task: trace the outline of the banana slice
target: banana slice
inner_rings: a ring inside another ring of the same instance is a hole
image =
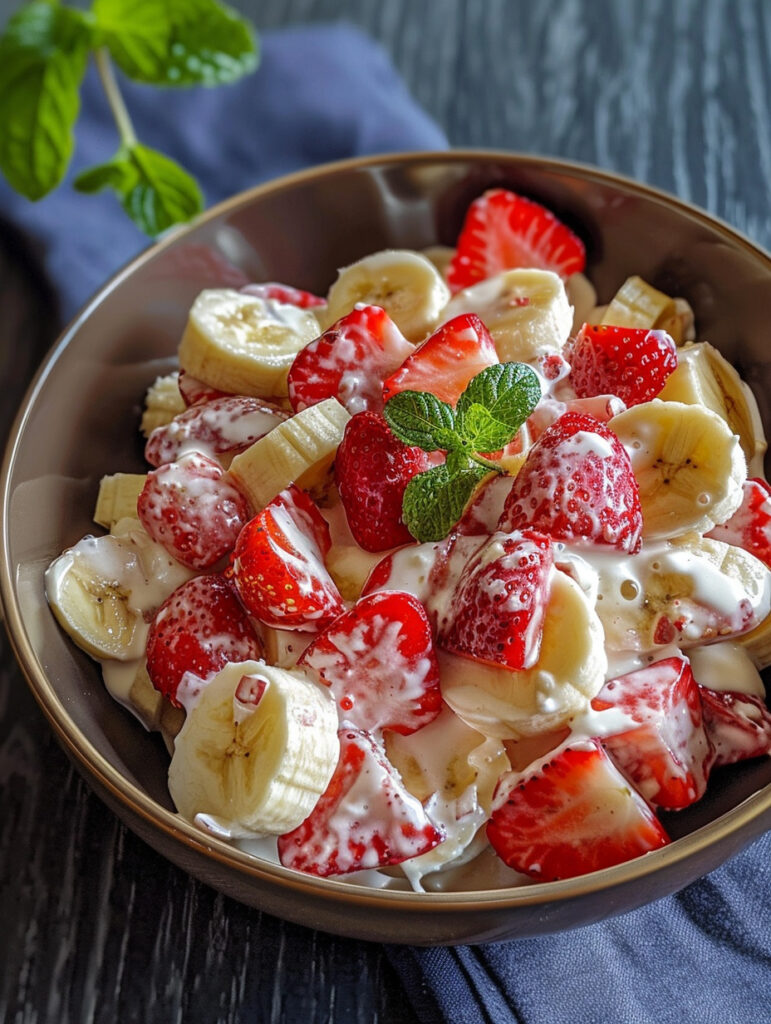
[[[184,411],[186,407],[179,389],[178,380],[178,372],[163,376],[159,376],[146,392],[144,409],[140,429],[145,438],[149,438],[153,430],[160,426],[164,426],[173,420],[175,416]]]
[[[739,637],[738,641],[743,647],[757,669],[762,670],[771,666],[771,615],[769,615],[752,630]]]
[[[572,578],[554,569],[539,659],[535,666],[529,670],[513,671],[494,667],[438,651],[443,698],[467,724],[487,736],[503,739],[513,739],[554,731],[586,708],[604,684],[607,665],[602,626],[590,600]]]
[[[303,489],[310,489],[321,485],[333,460],[350,416],[341,404],[333,397],[303,410],[281,423],[232,460],[229,471],[258,512],[293,482]]]
[[[46,596],[57,620],[78,646],[97,659],[116,659],[126,661],[144,656],[147,627],[143,620],[141,604],[134,596],[142,592],[147,584],[137,548],[108,534],[102,537],[87,537],[65,552],[51,564],[45,575]]]
[[[193,304],[179,347],[179,360],[181,368],[213,388],[237,394],[260,397],[287,396],[287,374],[297,352],[319,335],[319,324],[312,311],[228,289],[210,289],[202,291]]]
[[[408,250],[385,250],[366,257],[340,270],[338,278],[329,291],[325,316],[328,322],[333,322],[351,311],[357,303],[365,303],[382,307],[410,341],[417,342],[423,340],[436,325],[441,312],[450,298],[449,289],[432,262],[421,254]]]
[[[562,281],[558,275],[549,271],[530,269],[515,269],[494,276],[457,293],[449,303],[442,316],[444,322],[458,315],[471,312],[477,313],[491,332],[501,361],[533,362],[543,355],[561,351],[571,332],[573,323],[573,312]]]
[[[603,626],[607,648],[616,651],[653,651],[675,643],[684,648],[738,636],[761,623],[771,609],[771,572],[759,559],[740,548],[693,534],[647,545],[635,556],[594,552],[586,556],[598,573],[598,594],[596,608]]]
[[[716,348],[706,341],[682,347],[678,352],[678,366],[670,376],[659,396],[661,400],[703,406],[719,415],[739,437],[748,465],[760,464],[759,472],[752,475],[762,475],[762,457],[767,447],[760,416],[754,395],[735,369]]]
[[[338,721],[335,703],[329,691],[298,670],[285,670],[257,661],[227,664],[205,687],[177,737],[169,771],[169,790],[179,813],[192,823],[198,814],[211,815],[239,830],[257,834],[282,834],[298,826],[310,813],[332,777],[339,756]]]
[[[93,519],[98,524],[109,530],[117,521],[127,517],[137,518],[137,500],[144,487],[147,478],[145,474],[132,474],[119,473],[101,478]]]
[[[643,519],[643,537],[650,539],[676,536],[691,531],[706,533],[715,525],[727,521],[741,504],[746,473],[746,464],[738,439],[723,419],[713,412],[700,406],[656,399],[632,407],[611,420],[608,425],[617,435],[628,452],[639,487]]]
[[[634,328],[663,329],[672,337],[676,344],[682,344],[682,326],[674,299],[655,288],[638,276],[632,276],[627,279],[615,295],[606,309],[602,318],[601,324]]]
[[[568,301],[573,306],[573,319],[571,334],[576,334],[584,323],[591,322],[591,313],[597,303],[597,293],[593,285],[585,275],[579,272],[571,275],[565,280],[564,285]]]

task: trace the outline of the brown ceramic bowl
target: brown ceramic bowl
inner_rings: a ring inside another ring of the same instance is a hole
[[[487,941],[565,929],[622,912],[674,891],[711,870],[771,826],[771,759],[756,760],[721,773],[699,805],[667,819],[672,845],[628,863],[576,879],[497,890],[423,894],[366,889],[345,882],[313,879],[251,857],[203,834],[174,816],[166,786],[165,748],[107,696],[97,666],[61,632],[45,603],[42,572],[53,557],[93,528],[90,517],[100,477],[107,472],[144,470],[137,415],[145,388],[158,372],[170,370],[189,306],[200,288],[229,282],[233,264],[254,280],[279,280],[324,293],[339,267],[377,248],[453,244],[469,201],[490,186],[506,185],[544,202],[587,242],[589,274],[605,302],[627,276],[635,272],[670,294],[685,296],[694,307],[701,336],[720,346],[755,390],[767,430],[771,424],[771,352],[768,346],[768,312],[771,307],[771,258],[737,233],[677,199],[594,169],[506,153],[452,152],[378,157],[322,167],[263,185],[213,209],[196,224],[151,248],[111,280],[58,340],[28,393],[7,449],[2,482],[2,595],[10,634],[28,682],[68,754],[106,803],[141,837],[174,863],[228,895],[276,915],[317,928],[371,940],[434,944]]]

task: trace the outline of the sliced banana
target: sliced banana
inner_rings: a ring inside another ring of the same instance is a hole
[[[200,293],[192,306],[179,348],[179,361],[182,369],[213,388],[236,394],[262,397],[287,396],[287,374],[297,352],[319,335],[319,324],[312,311],[228,289],[209,289]]]
[[[338,278],[329,290],[325,315],[327,322],[333,322],[350,312],[357,303],[364,303],[379,306],[384,309],[408,340],[415,342],[423,340],[437,324],[440,314],[450,298],[449,289],[434,264],[425,256],[409,250],[385,250],[366,257],[340,270]]]
[[[575,335],[584,323],[591,322],[591,313],[597,303],[597,293],[593,285],[583,273],[578,272],[570,275],[565,281],[564,285],[568,301],[573,306],[573,319],[571,334]]]
[[[514,269],[494,276],[457,293],[449,303],[441,317],[445,322],[458,315],[471,312],[477,313],[490,331],[501,361],[533,362],[543,355],[560,351],[570,335],[573,323],[573,311],[561,279],[558,275],[549,271],[530,269]]]
[[[179,374],[175,372],[157,378],[147,391],[140,429],[145,438],[149,437],[153,430],[160,426],[165,426],[177,415],[184,411],[186,407],[178,385]]]
[[[760,464],[759,472],[753,474],[762,476],[762,457],[767,447],[760,416],[754,395],[735,369],[716,348],[706,341],[682,347],[678,352],[678,366],[670,376],[658,397],[662,400],[702,406],[711,410],[725,420],[732,432],[738,435],[748,465]]]
[[[627,278],[607,307],[602,318],[601,324],[633,328],[660,329],[667,331],[677,344],[682,343],[682,326],[674,299],[653,287],[637,275]]]
[[[134,596],[143,592],[147,582],[137,548],[108,534],[102,537],[87,537],[65,552],[51,564],[45,575],[46,597],[59,623],[77,644],[93,657],[127,661],[144,656],[147,627],[143,620],[141,604]]]
[[[334,700],[327,689],[313,681],[300,670],[284,670],[255,660],[226,665],[206,686],[178,735],[169,770],[169,789],[178,812],[191,823],[199,815],[210,815],[231,824],[234,829],[262,835],[282,834],[298,826],[306,818],[329,783],[339,758],[338,719]]]
[[[540,656],[535,666],[529,670],[512,671],[487,665],[438,651],[443,698],[466,723],[486,736],[504,739],[513,739],[554,731],[586,708],[604,684],[607,665],[602,626],[592,604],[576,582],[560,571],[553,570],[550,597],[546,612]]]
[[[93,519],[98,524],[109,530],[118,521],[126,517],[137,518],[137,500],[144,487],[147,478],[145,474],[135,474],[118,473],[101,478]]]
[[[771,608],[771,572],[759,559],[740,548],[691,533],[682,537],[646,544],[637,556],[593,552],[586,556],[598,573],[597,611],[603,626],[607,648],[616,651],[655,651],[675,643],[684,648],[739,636],[762,622]]]
[[[265,507],[274,497],[293,483],[303,489],[321,486],[342,440],[344,431],[350,415],[335,398],[330,398],[297,413],[281,423],[232,460],[229,471],[257,511]]]
[[[691,531],[706,533],[715,525],[726,521],[741,505],[747,466],[738,440],[724,420],[714,412],[700,406],[656,399],[632,407],[611,420],[608,425],[617,435],[628,452],[639,487],[643,519],[643,537],[649,539],[671,537]]]

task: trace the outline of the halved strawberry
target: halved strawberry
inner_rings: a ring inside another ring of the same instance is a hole
[[[715,751],[715,766],[733,764],[746,759],[771,754],[771,712],[760,697],[738,692],[716,691],[700,685],[699,689],[703,711],[705,729]]]
[[[328,527],[310,497],[293,488],[282,492],[243,528],[238,538],[228,572],[245,607],[259,621],[277,628],[319,631],[345,610],[342,598],[324,563],[324,555],[329,547]]]
[[[601,325],[597,326],[583,324],[567,355],[571,366],[571,383],[580,399],[611,393],[622,399],[628,407],[650,401],[660,393],[666,381],[677,366],[677,350],[673,339],[664,331]]]
[[[669,840],[659,821],[640,795],[633,790],[596,740],[569,743],[548,754],[522,773],[508,773],[500,779],[494,800],[495,809],[487,826],[487,836],[496,853],[513,869],[540,881],[550,881],[574,877],[621,863],[668,844]]]
[[[744,490],[742,503],[739,508],[728,521],[715,527],[707,536],[738,546],[754,555],[771,568],[771,484],[760,478],[749,478],[743,485]]]
[[[592,416],[569,411],[547,428],[528,453],[526,460],[514,480],[498,528],[505,532],[529,527],[566,542],[582,541],[608,546],[631,553],[637,552],[641,546],[642,516],[638,487],[627,452],[614,433]]]
[[[178,374],[178,387],[186,406],[199,405],[219,398],[234,397],[228,393],[211,387],[204,382],[194,377],[182,368]]]
[[[352,415],[367,410],[381,412],[383,407],[382,382],[414,351],[414,346],[404,338],[396,325],[381,307],[366,305],[358,305],[297,354],[288,375],[289,400],[296,412],[335,396]]]
[[[482,321],[476,314],[466,313],[455,317],[443,325],[414,351],[394,373],[384,381],[383,397],[386,402],[396,394],[406,390],[429,391],[441,400],[454,406],[470,380],[488,366],[497,364],[499,360],[492,337]]]
[[[413,539],[402,518],[402,506],[404,491],[411,478],[432,465],[431,457],[421,449],[405,445],[394,435],[383,417],[373,412],[362,412],[353,416],[346,426],[343,439],[338,449],[335,464],[336,481],[349,526],[356,541],[364,550],[376,552],[407,543]]]
[[[336,620],[306,648],[297,663],[315,670],[322,681],[329,686],[338,703],[341,718],[366,731],[389,729],[407,736],[435,719],[441,708],[439,677],[431,627],[423,607],[416,598],[405,592],[387,591],[360,598],[354,607]]]
[[[487,191],[470,205],[457,244],[456,252],[448,267],[447,279],[452,291],[457,291],[508,269],[523,267],[550,270],[563,277],[584,270],[586,260],[584,244],[553,213],[535,201],[507,190],[498,188]]]
[[[148,534],[159,543],[175,558],[191,569],[203,570],[213,566],[234,547],[238,534],[251,515],[248,502],[218,463],[197,452],[192,452],[149,473],[137,503],[137,513]]]
[[[444,833],[429,820],[421,803],[406,790],[398,774],[373,738],[358,729],[347,727],[339,731],[341,748],[339,762],[329,785],[311,813],[300,826],[278,839],[278,852],[281,865],[322,877],[397,864],[426,852],[444,840]]]
[[[288,417],[287,413],[261,399],[244,396],[227,396],[192,405],[166,425],[157,428],[151,433],[145,448],[145,457],[150,464],[156,467],[174,461],[187,451],[195,450],[219,460],[228,459],[244,450]]]
[[[675,810],[689,806],[704,795],[714,754],[702,720],[702,703],[687,658],[672,657],[608,681],[592,703],[592,709],[600,711],[616,708],[623,716],[618,732],[602,737],[603,745],[617,765],[631,781],[640,794],[654,806]]]
[[[149,629],[147,644],[147,670],[155,688],[170,699],[173,704],[179,705],[176,695],[183,676],[188,672],[205,681],[228,663],[262,658],[263,646],[232,587],[221,574],[212,574],[192,578],[176,589],[163,603],[155,615]]]
[[[265,283],[251,283],[241,288],[242,293],[253,295],[264,299],[268,299],[306,309],[325,305],[325,299],[307,291],[276,282],[269,282]]]
[[[449,621],[441,625],[438,640],[445,649],[471,659],[516,670],[530,668],[536,663],[540,650],[546,606],[548,601],[553,554],[551,539],[534,531],[525,531],[508,534],[497,533],[467,562],[455,585],[450,605]]]

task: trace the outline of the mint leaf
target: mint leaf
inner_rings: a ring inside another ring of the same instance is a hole
[[[457,427],[462,436],[467,437],[466,423],[469,411],[475,405],[484,407],[490,414],[492,418],[510,429],[510,434],[504,444],[511,439],[535,408],[541,397],[540,383],[535,372],[525,364],[510,362],[497,364],[487,367],[472,379],[459,399],[456,407]],[[477,447],[476,451],[491,451],[503,445],[496,444],[491,447]]]
[[[20,9],[9,21],[0,42],[0,169],[14,189],[32,200],[40,199],[58,185],[65,175],[74,147],[74,127],[79,111],[79,87],[85,71],[91,36],[85,17],[78,13],[43,0],[36,0]]]
[[[203,209],[203,198],[195,180],[174,161],[147,146],[136,143],[130,146],[123,146],[111,161],[89,169],[77,177],[74,183],[76,190],[91,193],[109,187],[117,193],[125,210],[141,230],[154,238],[174,224],[189,220]]]
[[[394,434],[403,442],[430,451],[451,449],[462,444],[455,430],[455,415],[451,406],[429,393],[407,390],[396,395],[387,402],[384,409],[384,416]]]
[[[95,0],[93,11],[100,37],[121,69],[132,79],[150,84],[173,86],[201,85],[212,86],[232,82],[255,69],[258,62],[256,40],[249,23],[232,10],[214,0]]]
[[[462,514],[465,507],[478,484],[491,471],[474,463],[460,452],[452,452],[446,463],[432,468],[413,477],[408,484],[403,497],[403,519],[411,534],[420,542],[440,541],[447,536]]]
[[[466,409],[463,417],[458,426],[464,439],[475,452],[494,452],[504,447],[516,434],[516,430],[512,430],[511,426],[496,419],[485,406],[472,402]]]

